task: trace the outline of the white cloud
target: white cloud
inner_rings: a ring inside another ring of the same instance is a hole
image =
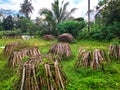
[[[79,3],[75,4],[74,1],[75,0],[65,0],[65,2],[69,1],[68,11],[70,11],[70,9],[74,8],[78,8],[72,16],[77,17],[85,17],[86,11],[87,13],[88,0],[80,0]],[[33,14],[31,14],[32,19],[33,19],[37,16],[39,16],[38,11],[42,8],[49,8],[50,10],[51,7],[51,3],[55,0],[32,0],[32,4],[34,8]],[[15,10],[19,10],[20,8],[20,4],[23,3],[24,0],[10,0],[10,2],[9,3],[1,4],[0,3],[0,8],[9,9]],[[95,7],[93,6],[96,6],[98,2],[98,0],[91,0],[91,9]],[[61,2],[62,0],[59,1]],[[0,1],[1,3],[1,0]]]
[[[0,2],[2,2],[2,3],[0,3],[0,8],[3,8],[3,9],[12,9],[12,10],[19,10],[20,9],[20,3],[22,3],[23,2],[23,0],[11,0],[8,3],[1,0],[0,0]],[[4,3],[3,2],[4,2]]]

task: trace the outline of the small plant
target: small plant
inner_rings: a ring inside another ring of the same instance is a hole
[[[45,63],[48,63],[48,59],[47,58],[43,58],[43,60],[41,60]]]
[[[28,56],[24,56],[22,59],[23,62],[29,60],[31,58]]]
[[[3,31],[0,31],[0,37],[1,39],[4,35]]]

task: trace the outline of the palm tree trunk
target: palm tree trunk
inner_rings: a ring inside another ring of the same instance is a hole
[[[90,32],[90,0],[88,0],[88,32]]]

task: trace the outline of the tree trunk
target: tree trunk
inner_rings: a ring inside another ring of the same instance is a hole
[[[90,0],[88,0],[88,32],[90,32]]]

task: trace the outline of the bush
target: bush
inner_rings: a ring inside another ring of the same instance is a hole
[[[3,31],[0,31],[0,37],[1,39],[4,34]]]
[[[21,35],[20,32],[20,30],[11,30],[7,31],[3,31],[3,35],[6,36],[17,36]]]
[[[88,33],[87,28],[83,28],[78,34],[77,39],[76,37],[77,40],[86,39],[90,38],[88,35]]]
[[[68,33],[72,34],[75,38],[78,36],[78,32],[85,26],[85,22],[83,21],[76,21],[69,20],[65,21],[61,23],[57,26],[58,30],[58,32],[59,34]]]
[[[43,30],[38,30],[35,32],[35,36],[40,37],[44,35],[45,34],[41,31]]]
[[[100,31],[95,33],[95,34],[92,35],[92,37],[96,39],[107,40],[112,40],[114,38],[119,38],[120,40],[120,23],[118,22],[112,22],[114,23],[107,25],[109,26],[103,26]]]
[[[96,30],[92,30],[92,28],[90,32],[88,32],[88,28],[86,27],[84,28],[78,33],[77,40],[86,39],[94,39],[99,37],[96,37],[95,33],[96,34],[100,34],[98,32],[100,31]],[[95,35],[95,36],[94,37],[94,35]]]

